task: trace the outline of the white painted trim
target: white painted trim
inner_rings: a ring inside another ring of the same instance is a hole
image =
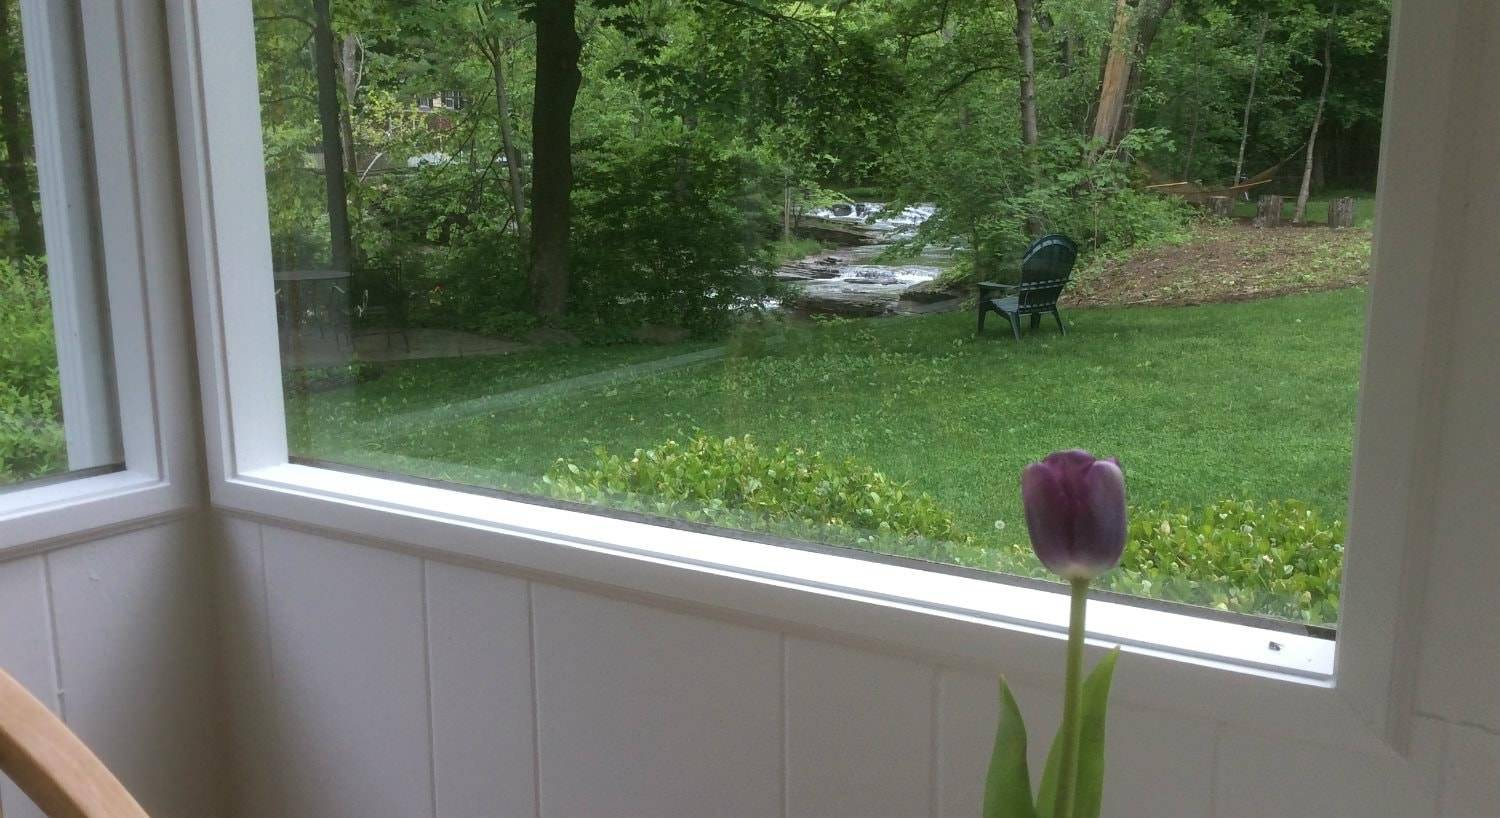
[[[262,161],[245,161],[245,157],[263,157],[251,3],[172,0],[168,4],[184,203],[188,223],[187,244],[193,279],[194,322],[200,351],[198,362],[204,400],[204,423],[211,488],[241,471],[287,462],[287,444],[272,273],[268,207]],[[250,365],[238,365],[227,356],[232,342],[235,351],[254,350],[262,354]]]
[[[440,489],[288,465],[271,294],[266,209],[260,154],[253,33],[248,0],[174,0],[170,5],[197,322],[209,433],[212,499],[219,507],[388,547],[492,565],[497,569],[685,605],[728,617],[869,643],[941,661],[997,670],[1032,684],[1056,683],[1061,596],[864,561],[804,552]],[[1423,471],[1430,467],[1422,424],[1410,398],[1433,383],[1443,324],[1407,312],[1412,304],[1429,305],[1442,273],[1433,233],[1423,232],[1444,206],[1422,163],[1437,150],[1430,122],[1448,120],[1453,106],[1429,84],[1444,86],[1451,70],[1422,56],[1452,51],[1462,0],[1435,4],[1398,3],[1380,204],[1380,232],[1359,434],[1343,623],[1332,677],[1325,651],[1298,640],[1284,656],[1270,656],[1258,641],[1288,642],[1282,633],[1105,603],[1095,604],[1095,642],[1126,641],[1129,658],[1117,681],[1118,696],[1155,710],[1205,717],[1250,732],[1273,732],[1375,752],[1401,747],[1407,713],[1393,661],[1403,649],[1399,633],[1418,609],[1413,583],[1402,581],[1413,554]]]
[[[163,8],[153,0],[121,0],[117,2],[55,3],[74,7],[80,31],[65,46],[82,68],[87,92],[88,143],[94,195],[84,201],[96,226],[108,305],[113,370],[118,389],[119,427],[126,469],[122,472],[20,489],[0,495],[0,554],[194,508],[200,501],[199,455],[191,364],[194,355],[187,325],[185,268],[167,68]],[[81,208],[76,198],[67,206]]]

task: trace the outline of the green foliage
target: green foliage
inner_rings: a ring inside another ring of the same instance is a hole
[[[1345,531],[1343,521],[1327,519],[1304,503],[1296,501],[1257,502],[1228,499],[1197,508],[1178,508],[1167,505],[1131,509],[1128,542],[1120,567],[1099,579],[1100,586],[1112,591],[1325,625],[1337,621]],[[1027,545],[1012,545],[1011,563],[1020,570],[1041,577]]]
[[[770,221],[746,194],[745,179],[756,171],[743,154],[719,149],[712,141],[692,133],[679,133],[657,140],[619,140],[597,147],[580,173],[575,199],[573,314],[578,321],[627,333],[642,323],[681,326],[698,335],[714,335],[724,329],[734,312],[774,290],[767,257],[759,250]]]
[[[1186,240],[1194,212],[1183,200],[1141,190],[1128,157],[1167,143],[1168,133],[1154,129],[1135,129],[1117,148],[1105,150],[1082,139],[1053,139],[1043,144],[1040,159],[1040,175],[1023,193],[1008,202],[1009,224],[1021,224],[1028,215],[1038,217],[1047,232],[1061,232],[1086,245],[1109,252],[1143,244]]]
[[[1129,157],[1168,144],[1168,133],[1155,129],[1136,129],[1117,148],[1105,149],[1082,137],[1052,136],[1030,154],[1010,149],[1013,125],[1008,119],[969,115],[969,129],[961,131],[939,124],[936,132],[912,146],[916,170],[904,196],[909,201],[929,200],[937,204],[940,211],[920,229],[918,242],[945,243],[958,236],[968,250],[965,268],[986,279],[1013,273],[1014,263],[1032,238],[1027,231],[1027,220],[1035,220],[1045,232],[1067,233],[1088,250],[1115,252],[1138,245],[1180,241],[1188,238],[1195,211],[1181,200],[1143,190]]]
[[[774,265],[798,260],[815,254],[824,249],[824,245],[817,240],[800,238],[778,240],[769,246],[767,252],[770,262]]]
[[[1120,652],[1117,646],[1103,657],[1083,682],[1080,703],[1080,731],[1077,776],[1074,782],[1075,801],[1072,818],[1098,818],[1102,807],[1106,744],[1105,736],[1109,695],[1114,671]],[[1050,748],[1039,789],[1037,803],[1038,818],[1064,818],[1056,815],[1055,805],[1061,780],[1061,761],[1059,752],[1063,737],[1061,727]]]
[[[1345,536],[1344,521],[1327,519],[1300,501],[1255,502],[1229,499],[1197,509],[1173,509],[1165,506],[1135,511],[1131,517],[1130,542],[1120,569],[1111,575],[1110,589],[1130,593],[1144,593],[1228,611],[1245,611],[1315,623],[1331,623],[1337,619]]]
[[[24,257],[19,260],[0,258],[0,485],[26,479],[67,467],[62,425],[58,373],[44,258]]]
[[[414,320],[421,325],[449,327],[499,337],[520,337],[536,326],[536,318],[526,311],[525,248],[521,247],[515,234],[498,231],[476,230],[455,237],[449,245],[433,248],[427,255],[431,261],[411,263],[406,268],[414,271],[411,293]]]
[[[1036,818],[1027,755],[1027,733],[1023,717],[1008,685],[1003,678],[1000,682],[1000,709],[996,735],[987,774],[982,813],[983,818]]]
[[[723,526],[737,527],[921,555],[939,547],[948,560],[977,559],[973,538],[960,530],[952,517],[929,496],[866,466],[785,445],[763,446],[748,436],[720,438],[699,435],[679,444],[675,439],[649,449],[637,449],[627,458],[596,448],[593,462],[582,465],[560,458],[542,480],[545,493],[571,501],[601,504]]]

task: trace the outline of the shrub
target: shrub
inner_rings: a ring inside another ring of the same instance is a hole
[[[1316,625],[1337,622],[1345,529],[1343,521],[1325,519],[1304,503],[1293,501],[1256,502],[1228,499],[1200,508],[1131,508],[1129,538],[1120,567],[1101,578],[1101,587],[1114,591],[1237,612],[1296,620]],[[1007,569],[1034,575],[1044,575],[1025,544],[1013,546]]]
[[[26,257],[19,259],[0,259],[0,483],[22,481],[66,466],[66,451],[61,422],[60,391],[44,259]]]
[[[454,241],[440,257],[428,262],[429,273],[414,277],[414,312],[424,325],[448,327],[494,336],[521,337],[535,326],[535,318],[525,311],[529,308],[524,259],[526,252],[514,234],[499,231],[489,232],[476,230]]]
[[[688,133],[661,140],[648,139],[605,144],[585,155],[574,196],[572,316],[573,320],[626,336],[641,323],[683,327],[698,335],[716,335],[725,328],[736,309],[757,302],[776,287],[764,245],[770,224],[746,183],[758,170],[748,157],[722,150],[703,137]]]
[[[594,462],[582,465],[560,458],[544,478],[542,491],[560,499],[604,505],[728,527],[761,531],[979,566],[985,555],[930,496],[851,460],[838,461],[788,445],[762,446],[748,436],[721,438],[699,435],[683,443],[671,440],[652,449],[637,449],[627,458],[596,448]]]

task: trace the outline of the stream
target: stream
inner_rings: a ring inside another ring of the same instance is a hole
[[[803,315],[879,316],[939,312],[958,308],[963,296],[936,287],[936,279],[956,261],[953,248],[928,245],[916,256],[882,259],[895,243],[910,236],[935,211],[931,205],[916,205],[889,217],[882,203],[854,202],[808,212],[799,221],[799,231],[842,245],[781,265],[776,274],[779,280],[793,283],[796,293],[785,300],[785,307]]]

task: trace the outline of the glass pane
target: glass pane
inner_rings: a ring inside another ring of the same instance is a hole
[[[62,123],[34,120],[30,108],[31,90],[18,2],[0,2],[0,184],[5,198],[0,203],[0,491],[42,479],[119,468],[122,458],[108,352],[108,335],[101,281],[88,253],[67,246],[71,241],[83,249],[92,232],[86,224],[53,223],[54,217],[79,218],[55,199],[74,196],[87,171],[81,147],[82,129],[61,130]],[[70,24],[65,9],[47,8],[25,19],[63,26]],[[38,172],[38,152],[49,153],[55,161],[43,165],[62,169],[67,178],[50,178]],[[43,80],[61,88],[75,78],[52,74],[50,67]],[[63,104],[81,104],[81,95]],[[48,36],[40,30],[26,36]],[[52,264],[54,255],[67,261]]]
[[[1373,218],[1389,11],[1387,0],[1306,3],[1269,13],[1252,3],[1116,4],[1059,0],[1027,22],[1028,44],[1018,45],[1014,4],[866,0],[542,3],[255,0],[266,165],[290,444],[295,457],[785,541],[831,544],[987,575],[1048,576],[1030,552],[1018,485],[1021,468],[1055,450],[1079,447],[1121,459],[1133,507],[1126,560],[1102,585],[1124,594],[1306,624],[1336,622]]]

